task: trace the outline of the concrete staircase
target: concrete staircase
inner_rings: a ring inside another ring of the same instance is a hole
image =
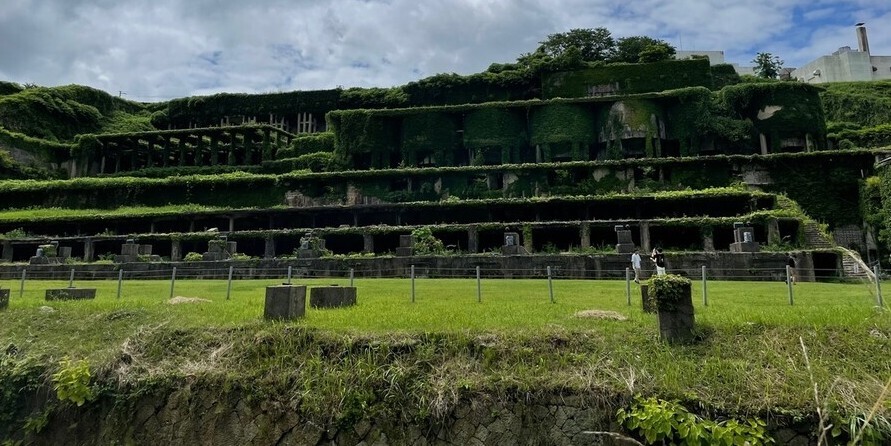
[[[871,282],[875,282],[875,275],[863,261],[859,254],[849,249],[840,247],[842,254],[842,263],[844,276],[848,278],[855,278],[868,280]]]
[[[807,247],[811,249],[829,249],[836,248],[836,245],[833,240],[823,233],[815,222],[806,222],[804,225],[804,242]]]

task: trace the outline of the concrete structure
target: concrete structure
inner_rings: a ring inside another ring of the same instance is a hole
[[[313,308],[335,308],[353,306],[357,304],[357,289],[354,287],[344,287],[333,285],[329,286],[314,287],[310,289],[310,306]]]
[[[820,57],[793,71],[792,77],[804,82],[811,83],[870,81],[891,79],[891,56],[875,56],[870,53],[866,29],[861,23],[856,28],[856,34],[858,41],[858,49],[854,50],[848,46],[841,47],[830,55]]]
[[[51,289],[47,289],[45,293],[45,301],[64,300],[84,300],[95,299],[97,290],[94,288],[72,288]]]
[[[297,319],[303,317],[305,313],[306,286],[281,285],[279,286],[268,286],[266,290],[264,312],[264,319],[269,320],[276,320],[287,321]]]
[[[688,59],[696,57],[705,57],[709,59],[710,65],[715,65],[729,63],[725,61],[724,51],[710,50],[677,50],[675,56],[675,58],[679,60]],[[735,63],[730,63],[739,75],[756,75],[755,68],[752,66],[741,66]]]

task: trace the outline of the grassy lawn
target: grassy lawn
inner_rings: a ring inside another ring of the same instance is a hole
[[[654,394],[732,413],[813,413],[813,382],[839,413],[862,414],[872,406],[891,373],[891,312],[875,309],[874,289],[866,284],[802,283],[794,286],[795,302],[790,307],[784,282],[708,282],[709,306],[703,306],[700,284],[694,281],[693,293],[697,325],[702,332],[696,344],[675,346],[659,342],[656,316],[641,312],[638,286],[632,284],[632,306],[627,305],[624,281],[554,280],[555,303],[550,303],[547,280],[482,280],[482,302],[477,302],[475,279],[417,279],[414,304],[408,279],[357,279],[359,306],[332,310],[308,309],[305,319],[288,323],[263,321],[264,287],[280,280],[234,280],[229,301],[224,280],[177,280],[174,295],[203,298],[211,302],[169,305],[170,281],[125,281],[121,299],[116,299],[117,281],[76,282],[79,287],[97,287],[99,296],[93,301],[45,302],[44,289],[67,286],[67,281],[33,281],[26,284],[24,299],[18,297],[18,281],[2,281],[0,286],[13,289],[9,310],[0,313],[1,346],[14,344],[21,355],[38,358],[50,368],[64,355],[86,359],[104,375],[131,382],[160,377],[206,376],[215,381],[249,382],[274,394],[306,393],[294,387],[320,389],[316,399],[301,402],[308,413],[338,410],[354,389],[373,388],[372,403],[398,389],[400,405],[427,413],[441,413],[461,398],[478,393],[492,394],[540,391],[569,391],[611,395]],[[580,310],[614,311],[627,320],[575,317]],[[314,285],[347,284],[345,279],[298,280],[294,283]],[[807,345],[811,369],[807,368],[801,345]],[[40,311],[42,305],[56,309],[52,312]]]
[[[601,280],[554,280],[553,285],[555,302],[550,302],[547,280],[506,279],[484,279],[481,283],[481,302],[477,301],[477,285],[474,279],[417,279],[415,283],[415,302],[411,303],[411,282],[407,279],[358,279],[355,283],[358,289],[359,305],[348,309],[325,310],[308,309],[306,317],[295,325],[352,333],[497,332],[501,333],[532,334],[555,329],[582,330],[595,326],[612,330],[622,330],[628,327],[655,329],[655,316],[643,313],[640,308],[640,289],[632,283],[631,307],[627,304],[625,281]],[[42,322],[52,322],[60,329],[39,334],[42,340],[68,336],[70,330],[90,332],[103,326],[84,321],[113,319],[120,313],[144,323],[163,323],[174,328],[208,327],[230,327],[258,323],[262,320],[265,286],[279,284],[279,280],[234,280],[228,301],[226,280],[177,280],[173,295],[206,299],[211,302],[169,305],[170,282],[161,280],[125,280],[118,300],[116,281],[79,281],[76,286],[97,288],[96,300],[46,302],[43,297],[46,288],[66,288],[68,281],[26,281],[24,297],[19,299],[19,281],[0,281],[0,286],[11,289],[10,310],[0,314],[0,338],[14,340],[26,335],[26,329]],[[876,314],[874,289],[865,284],[800,283],[793,287],[794,305],[789,305],[787,285],[776,282],[715,282],[708,283],[708,306],[703,305],[701,283],[694,282],[693,293],[697,322],[715,328],[752,325],[807,328],[826,327],[866,328],[874,325],[888,327],[891,321],[887,314]],[[577,312],[592,309],[615,311],[629,320],[621,323],[574,317]],[[67,346],[51,343],[50,350],[82,356],[103,350],[101,344],[83,343]],[[312,285],[349,285],[346,279],[300,279],[293,283]],[[59,311],[52,313],[42,313],[36,310],[42,306],[49,306]],[[115,336],[122,340],[130,334],[123,330]]]

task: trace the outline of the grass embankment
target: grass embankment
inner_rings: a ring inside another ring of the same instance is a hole
[[[418,417],[443,415],[462,398],[565,392],[589,395],[594,400],[626,398],[635,393],[700,402],[702,410],[759,416],[814,413],[813,386],[803,357],[799,336],[809,350],[811,369],[823,400],[835,412],[851,417],[868,412],[891,373],[891,313],[878,311],[869,285],[803,283],[794,286],[795,304],[790,307],[785,284],[777,282],[709,282],[709,306],[702,306],[700,287],[694,282],[694,302],[702,339],[694,345],[670,346],[658,341],[656,316],[641,313],[638,286],[632,286],[632,306],[627,306],[624,281],[554,281],[555,304],[550,302],[545,280],[482,280],[482,302],[478,304],[475,280],[417,279],[415,303],[410,302],[411,284],[407,279],[358,279],[359,306],[343,310],[308,310],[305,319],[291,323],[262,322],[264,287],[279,280],[234,281],[230,300],[226,300],[226,281],[179,280],[174,294],[209,299],[207,303],[168,305],[169,281],[125,281],[121,300],[116,299],[117,282],[80,282],[75,285],[98,288],[97,300],[74,302],[44,302],[45,288],[67,286],[67,282],[28,282],[23,300],[18,298],[18,282],[0,281],[0,286],[13,288],[10,309],[0,313],[0,337],[5,345],[15,345],[17,359],[32,358],[52,371],[61,357],[86,358],[99,377],[131,388],[197,377],[267,397],[285,399],[309,415],[329,420],[362,414]],[[628,319],[620,320],[575,317],[578,310],[610,310]],[[298,283],[346,285],[346,279],[315,279]],[[39,310],[43,305],[54,307],[54,313]]]

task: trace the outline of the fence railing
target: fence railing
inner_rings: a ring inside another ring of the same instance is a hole
[[[275,280],[288,284],[303,279],[341,279],[353,287],[357,279],[367,280],[380,279],[409,279],[411,283],[411,300],[415,300],[415,281],[425,279],[476,279],[477,301],[482,299],[481,280],[504,279],[547,279],[549,300],[554,303],[555,299],[553,282],[561,280],[599,280],[624,281],[627,303],[632,304],[634,275],[629,267],[622,270],[592,270],[565,268],[554,266],[509,269],[503,268],[488,269],[478,266],[470,268],[441,268],[431,269],[413,264],[403,271],[384,271],[378,268],[338,270],[319,270],[290,266],[278,268],[266,268],[233,265],[209,267],[200,264],[147,270],[107,269],[79,269],[74,265],[69,270],[22,267],[15,278],[7,270],[2,279],[8,281],[18,281],[18,295],[22,298],[27,284],[44,281],[67,281],[67,285],[72,288],[90,281],[117,281],[117,298],[121,297],[125,284],[130,281],[170,281],[170,297],[175,294],[177,280],[225,280],[227,300],[231,294],[233,281],[248,280]],[[783,269],[771,268],[721,269],[719,276],[714,276],[708,267],[702,266],[695,276],[684,270],[685,275],[699,285],[702,294],[701,301],[704,306],[709,306],[709,282],[744,280],[785,282],[789,305],[795,305],[795,284],[812,279],[861,284],[870,288],[878,307],[884,307],[881,281],[873,282],[865,278],[847,278],[827,277],[836,270],[812,270],[814,276],[801,279],[790,266]],[[644,271],[640,279],[645,280],[653,275],[651,271]],[[881,278],[880,272],[876,266],[875,274]]]

